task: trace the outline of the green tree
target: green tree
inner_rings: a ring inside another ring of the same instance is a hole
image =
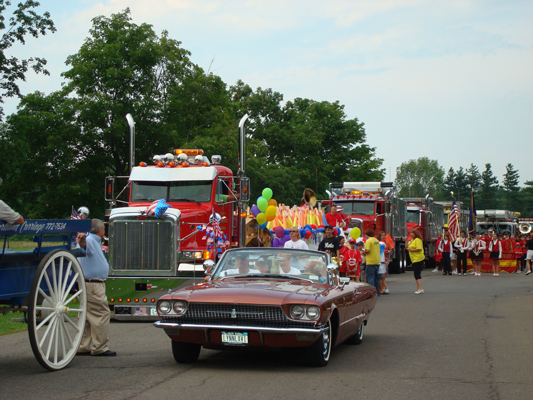
[[[436,198],[440,193],[443,185],[445,170],[439,165],[437,160],[431,160],[426,157],[422,157],[415,160],[413,159],[403,163],[396,169],[396,183],[400,197],[422,197],[428,194],[432,197]]]
[[[493,174],[490,162],[485,165],[485,171],[482,172],[481,177],[482,181],[479,195],[476,199],[477,203],[476,205],[477,209],[496,209],[498,204],[498,199],[497,199],[499,184],[498,180]]]
[[[49,75],[49,73],[44,67],[47,62],[44,58],[36,57],[32,57],[25,59],[20,59],[15,56],[8,54],[8,50],[14,45],[18,43],[24,45],[28,34],[35,38],[50,32],[55,32],[56,29],[48,11],[40,15],[34,10],[41,4],[32,0],[27,0],[18,4],[8,22],[7,23],[5,13],[11,5],[11,1],[0,0],[0,30],[2,34],[0,41],[0,103],[3,103],[2,97],[22,97],[19,89],[18,82],[25,81],[26,72],[31,68],[34,72]],[[0,107],[0,122],[2,119],[4,110]]]
[[[520,206],[519,202],[518,193],[520,189],[519,186],[519,172],[514,169],[513,165],[509,163],[506,166],[506,172],[504,175],[503,184],[503,188],[505,195],[505,199],[506,209],[514,211],[517,211]]]
[[[533,181],[525,181],[524,183],[525,187],[520,190],[521,209],[515,210],[521,212],[522,216],[528,218],[533,218]]]
[[[69,80],[67,88],[78,99],[79,111],[78,120],[84,134],[90,137],[99,158],[112,174],[123,175],[129,171],[129,137],[125,115],[131,112],[136,121],[136,160],[150,158],[157,149],[169,149],[176,145],[176,137],[171,130],[166,127],[163,119],[174,87],[183,83],[188,76],[193,73],[194,68],[189,59],[190,53],[180,47],[180,42],[168,38],[167,32],[163,32],[161,37],[157,36],[150,25],[146,24],[137,25],[131,22],[130,12],[127,8],[123,13],[114,14],[109,18],[102,16],[94,18],[90,34],[77,53],[67,58],[67,65],[72,67],[61,75]]]
[[[444,200],[450,200],[451,196],[451,192],[454,192],[454,196],[457,192],[456,179],[456,174],[452,166],[450,168],[444,180],[444,191],[443,196]]]
[[[471,190],[478,191],[481,186],[482,182],[481,175],[477,166],[473,164],[471,164],[469,168],[466,171],[466,181],[467,185]]]

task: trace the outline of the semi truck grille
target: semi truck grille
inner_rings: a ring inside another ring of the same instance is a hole
[[[113,270],[172,271],[172,252],[175,248],[172,242],[174,239],[172,232],[173,225],[171,221],[114,221],[111,226],[110,238],[112,265]]]
[[[200,324],[219,325],[242,326],[252,326],[282,328],[313,328],[315,323],[294,321],[289,319],[285,314],[280,306],[271,306],[232,304],[190,303],[187,313],[183,317],[161,316],[162,320],[166,322],[175,322],[187,324]]]

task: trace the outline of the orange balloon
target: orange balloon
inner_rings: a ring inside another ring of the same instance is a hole
[[[268,205],[271,206],[277,207],[277,201],[275,199],[271,199],[268,201]]]
[[[275,219],[275,215],[271,216],[267,216],[266,219],[268,221],[273,221]]]

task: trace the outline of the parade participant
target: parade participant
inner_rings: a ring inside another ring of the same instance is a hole
[[[245,254],[237,254],[234,261],[237,268],[231,269],[226,270],[221,272],[220,276],[223,277],[231,275],[246,274],[256,274],[260,271],[256,269],[251,269],[249,263],[249,256]]]
[[[360,252],[361,258],[361,262],[359,270],[359,281],[362,282],[366,282],[366,275],[365,271],[366,265],[366,257],[364,253],[364,248],[365,242],[361,239],[357,239],[356,242],[356,247],[359,252]]]
[[[526,242],[527,251],[526,258],[527,270],[526,275],[527,275],[531,274],[532,270],[532,266],[531,265],[533,258],[533,240],[530,233],[529,235],[528,233],[528,239]]]
[[[352,238],[349,241],[349,248],[346,252],[344,257],[344,261],[347,266],[347,275],[351,280],[355,280],[356,282],[360,282],[360,266],[362,260],[360,250],[356,248],[356,240]]]
[[[337,205],[333,204],[332,203],[330,212],[325,215],[326,220],[327,224],[333,227],[344,228],[345,224],[345,223],[341,214],[337,212]]]
[[[387,267],[389,259],[390,249],[391,249],[390,245],[387,241],[385,232],[382,231],[378,233],[377,239],[380,241],[380,254],[381,260],[380,267],[378,271],[378,275],[380,280],[380,288],[381,294],[386,294],[386,295],[390,294],[385,278],[387,271]]]
[[[424,256],[423,242],[422,237],[418,229],[412,229],[410,232],[410,239],[406,237],[406,244],[405,248],[409,253],[412,263],[414,275],[416,281],[417,289],[414,293],[417,294],[423,294],[424,292],[421,281],[422,280],[421,273],[424,266],[425,254]]]
[[[343,208],[341,206],[337,206],[337,213],[341,215],[342,218],[344,223],[344,227],[345,229],[348,225],[348,215],[344,213],[343,212]]]
[[[105,257],[101,248],[101,243],[105,233],[105,227],[103,221],[94,218],[91,222],[91,229],[89,234],[83,233],[79,233],[77,237],[78,247],[86,249],[86,257],[77,258],[82,268],[86,283],[87,303],[86,320],[85,327],[80,345],[77,354],[81,355],[104,356],[116,356],[117,352],[109,350],[108,345],[109,340],[108,336],[110,320],[110,312],[106,295],[106,286],[105,282],[109,273],[109,265]]]
[[[439,244],[438,251],[442,253],[441,267],[443,271],[443,275],[452,275],[450,262],[453,251],[452,244],[449,237],[449,235],[446,231],[442,240]]]
[[[493,229],[489,228],[486,234],[482,235],[481,240],[483,240],[485,243],[487,249],[492,239]]]
[[[290,240],[286,242],[285,241],[284,248],[297,249],[301,249],[308,250],[309,248],[307,244],[302,240],[301,240],[299,231],[298,227],[293,227],[289,229],[289,235],[291,240]]]
[[[379,241],[374,237],[374,231],[371,229],[367,229],[365,233],[368,238],[365,244],[365,248],[364,253],[366,257],[366,264],[365,271],[368,284],[375,286],[377,290],[378,297],[382,295],[379,290],[379,278],[378,273],[380,262],[381,262]]]
[[[323,251],[338,259],[340,254],[340,247],[337,238],[333,236],[333,226],[327,225],[324,229],[324,239],[320,243],[318,247],[318,251]]]
[[[347,275],[347,264],[345,260],[345,254],[349,249],[345,244],[345,238],[341,235],[338,239],[340,248],[339,253],[339,276],[342,277],[346,277]]]
[[[288,275],[286,274],[294,275],[298,275],[302,274],[300,270],[290,265],[290,261],[291,255],[289,254],[282,254],[280,258],[278,258],[279,265],[280,269],[279,273],[282,275]]]
[[[489,245],[490,257],[492,265],[493,272],[493,276],[499,276],[499,271],[500,261],[502,253],[502,245],[501,241],[496,233],[493,233],[493,238]]]
[[[525,256],[527,252],[526,245],[526,240],[522,236],[518,230],[515,236],[515,240],[513,245],[514,253],[516,261],[516,268],[515,273],[521,273],[524,259],[525,261]]]
[[[457,249],[457,271],[460,276],[461,270],[461,266],[462,264],[463,276],[467,276],[467,260],[468,250],[470,247],[470,242],[466,235],[466,231],[460,231],[460,237],[456,239],[454,244]]]
[[[483,259],[483,250],[486,250],[485,242],[482,240],[479,232],[477,232],[475,237],[470,243],[470,257],[472,261],[475,276],[481,276],[481,263]]]
[[[0,201],[0,220],[7,222],[9,224],[13,224],[15,223],[20,224],[24,223],[24,219],[21,215],[10,208],[6,203],[1,200]],[[2,181],[1,177],[0,180],[0,186],[2,182]]]
[[[510,237],[510,233],[509,231],[505,231],[504,234],[502,241],[502,251],[506,253],[514,252],[513,243],[513,242]]]

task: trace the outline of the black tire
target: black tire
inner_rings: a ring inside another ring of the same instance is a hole
[[[331,353],[333,334],[331,320],[328,320],[326,327],[328,328],[325,330],[316,342],[306,349],[308,362],[310,366],[317,367],[323,367],[328,364]]]
[[[352,336],[348,339],[347,338],[346,343],[353,345],[358,345],[362,343],[364,335],[364,321],[362,321],[360,326],[357,332]]]
[[[199,356],[201,348],[201,344],[189,343],[181,342],[172,340],[172,349],[173,355],[177,363],[192,363],[196,362]]]

